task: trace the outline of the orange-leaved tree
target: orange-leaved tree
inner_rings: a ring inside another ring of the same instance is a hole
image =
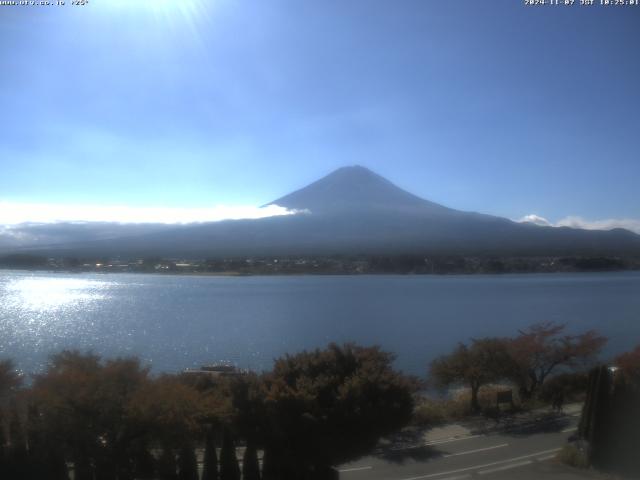
[[[632,350],[619,355],[615,360],[616,365],[627,379],[632,382],[640,385],[640,344]]]
[[[509,341],[508,346],[510,361],[508,368],[508,376],[518,387],[522,399],[530,399],[535,395],[552,372],[564,368],[583,368],[588,366],[597,356],[606,342],[606,338],[591,330],[581,334],[572,335],[565,333],[566,325],[553,322],[544,322],[534,324],[525,329],[520,331],[518,336]]]
[[[483,385],[500,380],[506,375],[505,367],[509,361],[507,349],[507,340],[500,338],[482,338],[480,339],[473,339],[469,345],[461,343],[449,354],[438,357],[430,364],[430,377],[432,382],[439,387],[443,387],[457,384],[469,387],[471,394],[471,410],[475,412],[480,410],[478,396],[479,390]]]

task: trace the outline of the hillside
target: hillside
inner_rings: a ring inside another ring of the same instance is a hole
[[[393,254],[406,253],[460,255],[603,255],[640,256],[640,236],[622,229],[599,231],[549,227],[514,222],[504,218],[479,213],[458,211],[418,197],[397,187],[391,182],[363,167],[355,166],[342,168],[299,190],[268,203],[283,206],[299,212],[293,215],[247,220],[234,220],[160,228],[150,232],[139,231],[134,235],[123,226],[119,236],[116,228],[109,230],[110,238],[87,239],[34,248],[39,252],[61,255],[115,255],[133,257],[156,255],[168,257],[199,258],[220,256],[296,255],[376,254]]]

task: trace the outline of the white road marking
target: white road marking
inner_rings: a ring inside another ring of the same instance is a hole
[[[443,455],[442,458],[447,458],[476,453],[502,448],[509,446],[509,443],[502,444],[483,448]],[[342,469],[338,469],[340,473],[346,473],[360,471],[369,470],[373,468],[372,466],[363,466],[359,467],[354,467]],[[463,475],[456,477],[450,477],[442,480],[456,480],[466,478],[470,475]]]
[[[577,427],[571,427],[569,428],[564,429],[563,428],[562,433],[572,432],[570,431],[575,431],[579,428]]]
[[[478,473],[481,475],[483,475],[511,469],[527,465],[534,463],[530,460],[526,460],[520,462],[490,469],[484,470],[480,470]]]
[[[479,465],[448,471],[401,479],[404,480],[419,480],[452,474],[481,469],[492,466],[504,464],[512,462],[517,462],[521,460],[542,455],[553,453],[562,449],[558,448],[552,449],[521,456],[508,459],[485,464]]]
[[[451,437],[447,439],[442,440],[438,440],[424,443],[424,444],[420,446],[423,446],[439,445],[442,444],[465,440],[487,436],[483,434],[478,434],[476,435],[470,435],[462,437]]]
[[[494,446],[476,449],[467,451],[449,454],[443,455],[442,458],[446,458],[464,455],[476,453],[495,449],[500,448],[506,447],[510,444],[507,443]]]
[[[556,454],[551,454],[553,455],[548,455],[543,457],[539,457],[535,459],[538,461],[544,461],[551,460],[556,458]]]
[[[339,469],[339,472],[342,473],[353,472],[358,471],[369,470],[373,468],[372,466],[363,466],[361,467],[355,467],[343,469]]]
[[[389,449],[389,451],[402,451],[415,449],[422,448],[426,446],[440,445],[443,444],[466,440],[474,438],[483,437],[487,435],[481,434],[476,435],[472,435],[461,437],[451,437],[446,439],[423,443],[409,446],[397,447]]]

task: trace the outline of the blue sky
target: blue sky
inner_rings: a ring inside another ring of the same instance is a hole
[[[222,205],[260,205],[300,187],[341,166],[355,164],[367,166],[413,193],[455,208],[485,212],[516,219],[533,213],[555,223],[574,216],[589,220],[640,219],[638,185],[640,178],[640,7],[528,7],[515,0],[476,1],[284,0],[254,1],[207,0],[91,0],[85,7],[0,7],[0,113],[0,202],[6,211],[17,205],[91,205],[191,209]]]

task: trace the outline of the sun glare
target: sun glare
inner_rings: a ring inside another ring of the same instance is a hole
[[[10,304],[14,303],[22,309],[32,311],[49,311],[63,309],[71,305],[95,301],[104,298],[104,290],[110,285],[106,282],[73,278],[37,277],[22,278],[10,283],[7,288],[9,299],[5,301]]]
[[[104,8],[108,8],[122,12],[127,12],[137,14],[150,14],[159,18],[172,19],[181,18],[191,23],[195,21],[206,14],[207,8],[212,2],[204,2],[201,0],[104,0],[99,3]]]
[[[158,29],[164,32],[178,33],[183,36],[187,32],[196,40],[200,39],[211,19],[211,13],[214,8],[218,8],[223,0],[95,0],[96,13],[101,16],[117,16],[120,21],[137,24],[144,31],[149,27]]]
[[[200,2],[197,0],[107,0],[102,3],[102,5],[118,8],[135,9],[160,10],[167,9],[180,9],[186,6],[188,7]]]

